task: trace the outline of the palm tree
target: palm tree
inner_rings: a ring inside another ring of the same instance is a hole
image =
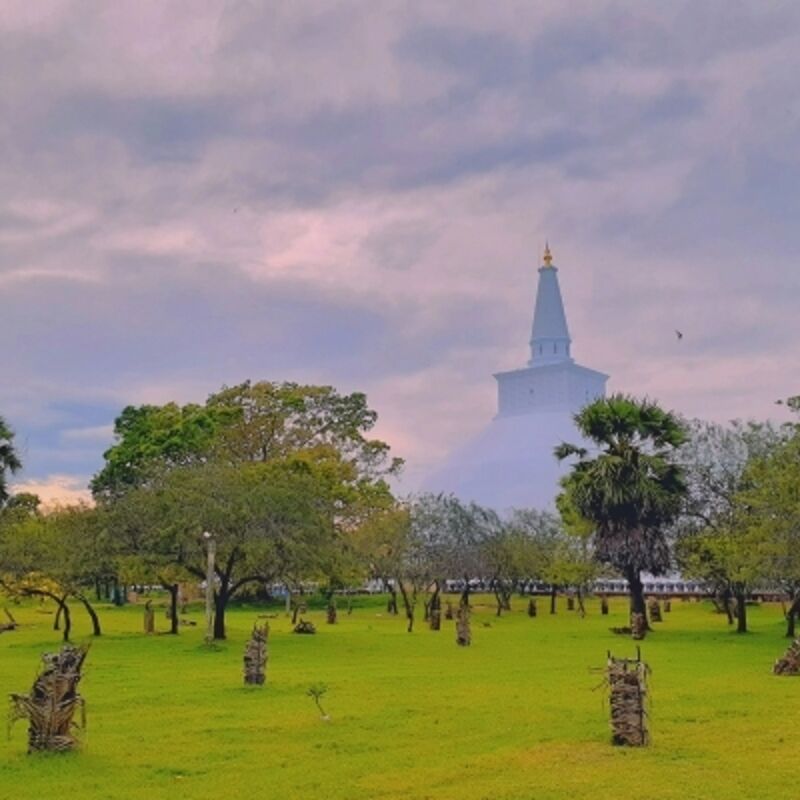
[[[662,574],[669,566],[669,548],[665,530],[678,514],[686,488],[680,467],[671,460],[671,453],[686,440],[686,432],[676,417],[648,400],[638,400],[622,393],[595,401],[584,408],[574,418],[579,432],[597,447],[593,455],[585,447],[564,443],[554,450],[559,461],[574,455],[578,458],[570,473],[562,479],[561,506],[574,508],[579,514],[594,525],[594,546],[597,559],[618,569],[628,581],[631,607],[631,627],[635,638],[643,638],[646,625],[645,605],[641,573]]]
[[[0,416],[0,506],[4,505],[9,496],[7,491],[6,476],[6,472],[14,473],[18,471],[22,466],[13,445],[14,434],[7,425],[4,419]]]

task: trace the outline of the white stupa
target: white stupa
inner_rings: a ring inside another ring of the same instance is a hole
[[[554,447],[563,441],[581,442],[573,421],[573,415],[585,404],[605,394],[606,374],[576,364],[570,354],[571,343],[558,280],[558,269],[553,265],[551,251],[546,247],[539,277],[530,344],[531,357],[526,367],[494,374],[498,390],[498,413],[490,424],[474,439],[455,451],[444,465],[425,482],[425,490],[452,493],[466,501],[473,501],[500,511],[516,508],[553,509],[560,476],[569,468],[566,464],[559,464],[553,455]]]

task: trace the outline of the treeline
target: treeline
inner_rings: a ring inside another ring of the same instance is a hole
[[[404,614],[409,632],[420,614],[435,628],[441,615],[441,594],[447,580],[459,580],[466,607],[472,578],[488,582],[496,597],[498,614],[509,608],[512,594],[532,579],[574,591],[580,606],[585,591],[599,575],[623,575],[631,588],[631,632],[642,636],[647,629],[641,573],[658,575],[675,568],[712,586],[730,617],[745,632],[747,593],[758,584],[779,585],[791,598],[787,615],[790,635],[800,607],[800,430],[797,425],[687,423],[648,401],[617,395],[590,404],[575,417],[583,441],[560,446],[554,455],[571,463],[558,500],[559,515],[523,509],[503,515],[447,496],[424,495],[398,501],[389,485],[402,466],[383,441],[369,437],[377,416],[360,393],[342,395],[330,387],[248,382],[213,394],[205,404],[126,407],[115,422],[115,440],[91,486],[95,503],[40,512],[37,497],[7,493],[6,476],[20,467],[9,427],[0,419],[0,582],[7,594],[47,596],[57,604],[68,637],[71,599],[88,611],[96,634],[102,630],[92,602],[92,588],[110,584],[160,584],[170,592],[172,631],[178,633],[178,585],[205,579],[209,534],[216,548],[214,636],[225,638],[225,610],[236,595],[280,583],[297,592],[310,582],[320,585],[332,604],[336,592],[376,578],[389,590],[389,611]]]

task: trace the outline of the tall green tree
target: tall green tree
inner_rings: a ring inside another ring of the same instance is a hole
[[[206,578],[206,543],[202,534],[206,531],[213,535],[216,546],[216,562],[214,635],[218,640],[226,638],[225,614],[231,600],[247,586],[302,578],[335,577],[350,533],[362,517],[392,503],[386,484],[364,482],[353,465],[333,449],[321,449],[263,463],[230,464],[218,461],[166,470],[161,477],[131,491],[114,505],[115,530],[126,541],[125,551],[149,560],[151,567],[161,572],[170,564],[181,567],[200,581]]]
[[[790,599],[787,615],[787,637],[796,636],[796,621],[800,613],[800,424],[796,423],[783,428],[788,434],[786,438],[767,452],[750,459],[743,476],[742,487],[737,495],[737,501],[747,511],[748,535],[763,543],[767,561],[762,577],[783,587]],[[800,414],[800,397],[792,397],[787,402],[788,407]]]
[[[7,475],[16,473],[23,466],[13,443],[14,434],[2,416],[0,416],[0,507],[5,504],[9,498],[9,494],[7,484]]]
[[[599,451],[594,454],[582,445],[564,443],[555,449],[555,455],[560,460],[572,457],[577,459],[562,481],[563,493],[567,495],[566,507],[573,508],[594,526],[593,544],[597,559],[620,571],[629,583],[633,635],[644,635],[637,620],[647,619],[641,574],[645,571],[655,575],[664,574],[671,561],[666,531],[679,513],[686,488],[681,469],[674,461],[674,451],[687,439],[684,427],[676,417],[649,400],[639,400],[627,395],[617,394],[591,403],[574,416],[578,431]]]
[[[774,545],[764,529],[756,525],[749,503],[742,496],[755,483],[751,465],[764,462],[790,436],[790,426],[776,427],[766,423],[734,421],[727,425],[694,420],[688,427],[689,437],[679,450],[677,458],[682,467],[687,487],[687,493],[676,527],[675,555],[684,576],[701,580],[713,589],[730,625],[734,621],[731,600],[736,599],[737,630],[743,633],[747,631],[746,600],[751,587],[757,582],[769,579],[770,565],[774,563]]]
[[[105,464],[92,481],[92,490],[96,498],[114,498],[165,470],[215,461],[230,463],[265,462],[322,447],[333,448],[357,466],[362,476],[373,479],[398,473],[402,462],[390,456],[388,444],[368,436],[378,419],[362,393],[340,394],[333,387],[282,383],[247,381],[212,394],[204,404],[126,407],[115,422],[115,444],[104,453]]]

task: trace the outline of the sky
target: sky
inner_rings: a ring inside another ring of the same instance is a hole
[[[112,440],[112,420],[128,404],[196,401],[247,378],[331,384],[343,391],[365,391],[380,417],[376,432],[407,460],[406,485],[412,488],[457,445],[484,427],[496,411],[493,372],[525,365],[541,250],[548,239],[558,268],[577,361],[610,374],[609,389],[646,395],[683,414],[722,421],[736,417],[786,419],[774,400],[798,393],[800,321],[800,5],[792,2],[612,2],[484,0],[313,2],[4,0],[0,9],[0,340],[3,344],[0,413],[15,431],[25,468],[16,485],[47,497],[78,498]]]

